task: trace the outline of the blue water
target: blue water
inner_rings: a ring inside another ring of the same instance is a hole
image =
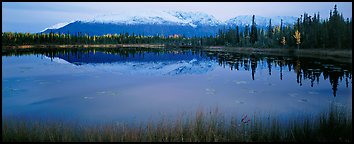
[[[45,50],[3,54],[2,59],[2,116],[27,116],[39,118],[48,118],[74,120],[99,121],[120,121],[129,122],[159,119],[163,116],[173,118],[185,112],[193,112],[199,109],[209,110],[217,107],[226,116],[240,116],[244,114],[251,115],[255,113],[263,115],[274,114],[286,118],[293,117],[300,113],[316,114],[328,110],[329,104],[334,102],[339,105],[352,107],[352,81],[351,64],[309,58],[287,57],[204,51],[199,50],[163,49],[152,49],[129,48],[120,50],[104,49],[85,49]]]

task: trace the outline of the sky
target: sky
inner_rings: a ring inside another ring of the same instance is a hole
[[[124,11],[133,11],[162,10],[171,10],[194,11],[204,12],[213,16],[217,19],[223,21],[242,15],[277,16],[293,16],[298,17],[305,12],[311,15],[318,12],[320,13],[321,18],[328,18],[330,10],[333,10],[334,5],[337,4],[338,10],[342,13],[345,18],[352,18],[352,2],[218,2],[142,2],[71,2],[2,2],[2,32],[28,32],[33,33],[41,31],[46,28],[59,23],[83,19],[88,19],[98,15],[113,13],[118,13]]]

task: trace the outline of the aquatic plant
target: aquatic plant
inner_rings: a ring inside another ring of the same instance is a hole
[[[141,141],[152,142],[225,142],[230,141],[235,142],[272,141],[293,142],[314,142],[316,141],[323,142],[327,141],[332,142],[352,142],[352,120],[351,109],[349,110],[332,104],[328,112],[324,112],[316,116],[303,116],[301,120],[295,119],[291,120],[287,123],[281,123],[279,118],[270,115],[266,116],[259,116],[254,113],[252,119],[249,115],[244,114],[239,121],[236,116],[226,120],[223,114],[219,112],[217,108],[206,112],[202,110],[197,110],[195,114],[185,115],[183,114],[174,120],[163,117],[157,122],[149,121],[147,123],[131,124],[117,122],[113,123],[84,125],[76,122],[53,121],[37,120],[6,117],[2,118],[2,138],[4,142],[13,142],[20,141],[37,142],[41,141],[46,142],[55,142],[60,141],[69,142],[73,141],[78,142],[104,142],[108,141],[129,142],[139,142]]]

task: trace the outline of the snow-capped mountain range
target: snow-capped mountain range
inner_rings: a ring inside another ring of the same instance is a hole
[[[148,11],[144,12],[124,12],[117,14],[111,14],[99,15],[89,19],[85,19],[68,22],[60,23],[45,29],[40,32],[61,32],[65,33],[67,32],[74,33],[80,32],[98,35],[109,33],[118,33],[125,32],[138,34],[153,35],[160,34],[164,35],[177,34],[189,36],[198,35],[196,36],[215,34],[219,28],[234,26],[236,25],[243,26],[247,24],[250,25],[252,22],[252,15],[243,15],[235,17],[225,21],[220,21],[213,16],[202,12],[169,11]],[[293,25],[297,19],[296,17],[286,16],[269,17],[255,16],[255,21],[258,27],[264,27],[268,26],[270,18],[272,21],[272,25],[280,25],[281,19],[283,19],[283,25]]]
[[[297,18],[296,17],[288,16],[283,16],[269,17],[255,16],[255,23],[259,26],[268,26],[269,24],[270,18],[271,20],[272,26],[276,25],[280,25],[281,24],[281,20],[283,20],[283,24],[286,25],[290,25],[294,24],[297,20]],[[243,15],[230,19],[226,21],[225,22],[226,25],[247,25],[245,24],[251,25],[252,23],[252,15]]]

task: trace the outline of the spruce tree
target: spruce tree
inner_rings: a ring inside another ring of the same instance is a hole
[[[255,20],[255,15],[253,15],[252,20],[251,33],[250,40],[251,44],[254,44],[257,40],[258,39],[257,34],[257,30]]]

